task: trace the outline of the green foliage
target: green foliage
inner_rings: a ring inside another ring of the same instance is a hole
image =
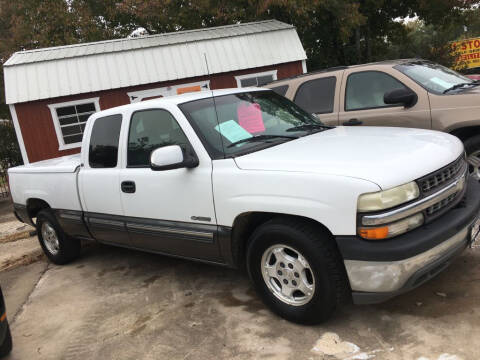
[[[0,122],[0,170],[3,170],[13,166],[21,165],[23,163],[14,128],[10,122]]]

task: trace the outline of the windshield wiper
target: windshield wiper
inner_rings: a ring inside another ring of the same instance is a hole
[[[247,138],[235,142],[227,146],[229,148],[242,143],[252,142],[259,141],[263,141],[271,139],[279,138],[292,139],[298,139],[298,137],[296,136],[282,135],[259,135]]]
[[[309,130],[313,129],[314,130],[321,130],[321,131],[330,129],[333,127],[329,126],[320,124],[303,124],[298,126],[292,127],[286,130],[288,132],[298,131]]]
[[[444,94],[450,91],[455,90],[459,88],[461,88],[465,86],[472,85],[470,86],[475,86],[480,85],[479,81],[477,80],[476,80],[469,83],[461,83],[454,85],[451,87],[443,91]]]

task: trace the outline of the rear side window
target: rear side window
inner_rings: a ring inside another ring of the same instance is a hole
[[[89,163],[91,168],[113,168],[117,166],[118,152],[119,138],[122,120],[122,115],[118,114],[99,118],[95,120],[92,130],[89,149]]]
[[[300,85],[295,96],[294,102],[305,110],[310,113],[321,114],[329,113],[333,112],[335,93],[336,81],[336,77],[328,77],[324,78],[321,78],[308,81]]]
[[[287,85],[280,85],[282,86],[272,87],[271,90],[278,94],[282,96],[286,96],[285,95],[287,91],[289,86]]]

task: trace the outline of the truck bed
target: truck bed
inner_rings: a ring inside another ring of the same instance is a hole
[[[81,206],[77,195],[77,175],[76,171],[81,163],[81,159],[80,154],[76,154],[29,164],[8,169],[10,189],[14,204],[27,205],[27,199],[41,199],[47,202],[51,208],[56,209],[81,210]]]

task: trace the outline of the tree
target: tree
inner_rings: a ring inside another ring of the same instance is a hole
[[[7,169],[12,166],[20,165],[23,163],[15,132],[13,125],[9,122],[0,122],[0,171]]]

